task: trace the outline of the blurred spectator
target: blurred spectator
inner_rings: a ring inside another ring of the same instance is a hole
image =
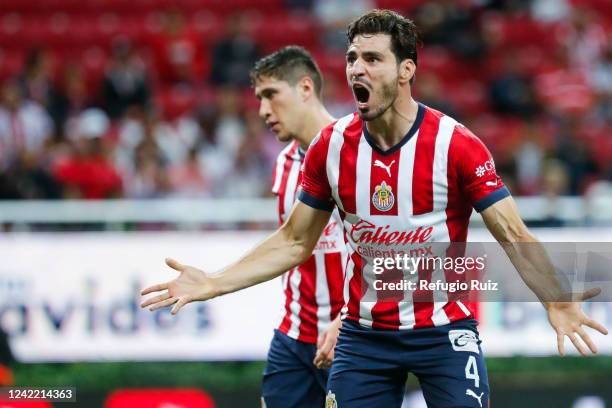
[[[414,15],[415,22],[419,30],[420,39],[429,47],[436,45],[445,46],[458,55],[471,60],[482,58],[484,50],[476,14],[471,12],[469,3],[452,0],[435,0],[426,2],[415,11]]]
[[[455,111],[454,107],[450,103],[448,99],[443,97],[443,88],[437,76],[426,72],[419,76],[414,85],[415,87],[415,94],[419,101],[432,108],[440,111],[447,115],[457,118],[459,118]]]
[[[63,136],[71,133],[71,125],[78,117],[82,111],[92,105],[92,98],[91,93],[87,87],[82,68],[79,65],[70,63],[64,68],[57,94],[54,106],[51,110],[57,125],[58,132]]]
[[[591,10],[584,6],[577,5],[573,8],[569,19],[564,22],[557,31],[557,39],[561,47],[566,49],[570,64],[586,68],[590,68],[598,62],[608,43],[605,31]]]
[[[150,87],[143,62],[135,53],[132,47],[128,42],[123,41],[116,44],[113,50],[113,55],[103,81],[102,89],[105,109],[112,119],[118,118],[131,106],[137,106],[143,108],[147,106],[149,101]]]
[[[590,81],[595,91],[608,97],[612,94],[612,44],[609,43],[601,58],[593,68],[590,75],[591,81]]]
[[[47,106],[52,103],[54,91],[52,81],[51,57],[47,51],[42,49],[35,48],[30,50],[27,54],[22,76],[20,78],[20,84],[23,89],[24,96],[29,99],[43,106]]]
[[[127,197],[134,198],[154,198],[162,196],[170,191],[170,186],[166,174],[166,170],[157,145],[151,137],[147,136],[140,145],[135,148],[133,169],[127,172],[125,178],[125,193]],[[146,135],[152,135],[148,131]]]
[[[203,64],[204,57],[202,47],[202,42],[195,31],[189,28],[185,24],[184,17],[179,10],[170,10],[164,16],[163,29],[160,34],[154,37],[152,47],[155,52],[155,56],[157,72],[161,80],[166,83],[179,84],[191,84],[199,82],[203,71]]]
[[[351,92],[344,82],[340,83],[335,76],[330,75],[325,78],[323,90],[323,100],[326,107],[332,116],[340,118],[353,112],[355,108],[354,102],[350,93]],[[343,96],[348,93],[348,97]]]
[[[568,174],[566,166],[560,161],[555,159],[549,159],[543,164],[542,171],[542,191],[541,193],[546,200],[547,204],[545,208],[546,214],[543,214],[542,219],[536,222],[529,222],[532,227],[563,227],[563,222],[559,215],[559,198],[564,195],[568,195],[569,189]]]
[[[246,127],[246,134],[236,153],[231,173],[217,186],[217,194],[223,197],[237,198],[259,196],[265,195],[269,189],[269,182],[272,172],[272,167],[273,159],[269,156],[264,148],[267,132],[263,125],[261,120],[254,114],[247,116]]]
[[[16,164],[20,161],[29,161],[38,159],[45,141],[51,136],[53,128],[51,118],[42,106],[33,101],[25,99],[21,89],[16,81],[8,80],[2,88],[0,111],[0,169],[6,169]]]
[[[199,144],[199,162],[202,167],[202,171],[207,177],[211,185],[213,195],[216,194],[216,186],[222,186],[225,178],[232,170],[234,158],[234,150],[230,151],[222,146],[218,141],[217,124],[219,118],[215,110],[204,110],[198,113],[198,121],[202,134]],[[220,187],[221,191],[224,188]]]
[[[311,11],[311,10],[313,6],[314,0],[285,0],[285,4],[288,9],[292,11],[302,11],[307,12]]]
[[[540,179],[542,172],[542,164],[546,153],[544,143],[544,137],[534,122],[524,126],[523,135],[523,139],[514,154],[516,167],[516,181],[518,189],[515,193],[522,195],[532,195],[541,193]]]
[[[195,147],[189,150],[187,158],[184,162],[177,163],[169,168],[169,181],[174,196],[189,197],[205,197],[210,195],[210,183],[203,173],[199,160],[198,151]]]
[[[239,98],[239,94],[235,88],[227,87],[219,90],[217,98],[218,108],[218,116],[216,129],[215,130],[218,146],[233,156],[239,148],[244,138],[245,130],[241,103]]]
[[[568,117],[561,123],[558,138],[558,142],[554,156],[564,163],[568,169],[569,185],[569,193],[574,194],[581,194],[588,186],[588,182],[593,180],[597,173],[597,169],[593,155],[588,146],[581,139],[577,120]]]
[[[260,56],[257,45],[252,36],[250,22],[250,20],[246,14],[240,14],[228,17],[225,24],[225,35],[213,45],[212,52],[212,64],[211,81],[216,86],[224,86],[229,85],[237,87],[246,87],[250,85],[249,71]]]
[[[110,125],[107,116],[99,109],[93,108],[83,111],[79,118],[78,125],[78,133],[73,143],[73,151],[71,155],[57,163],[54,170],[54,176],[62,185],[64,189],[64,197],[69,198],[101,199],[119,197],[122,190],[122,182],[121,177],[109,158],[104,139]]]
[[[591,109],[595,101],[594,94],[589,83],[588,71],[584,68],[571,65],[567,49],[562,48],[557,51],[555,66],[535,77],[535,87],[541,103],[543,107],[553,114],[561,116],[568,115],[582,115]]]
[[[490,95],[492,105],[496,112],[507,114],[512,114],[524,116],[533,116],[536,112],[536,104],[535,97],[531,83],[528,77],[520,71],[516,55],[512,52],[508,52],[503,58],[504,63],[501,72],[495,76],[490,85]]]
[[[345,51],[347,45],[346,34],[345,34],[347,25],[353,20],[364,13],[374,8],[375,4],[372,0],[315,0],[314,7],[314,12],[318,21],[322,26],[324,30],[321,40],[322,45],[329,51]]]
[[[555,22],[560,21],[568,17],[571,9],[570,6],[566,0],[533,0],[531,3],[531,15],[537,20],[544,22]]]

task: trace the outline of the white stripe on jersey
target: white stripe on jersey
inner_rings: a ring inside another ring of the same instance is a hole
[[[299,287],[301,280],[301,274],[300,269],[296,267],[293,271],[289,283],[293,289],[292,292],[292,301],[290,304],[291,315],[290,318],[291,324],[288,335],[293,338],[297,338],[299,334],[299,330],[301,322],[299,315],[301,309],[300,300],[300,294]]]
[[[365,182],[357,182],[355,188],[355,201],[357,214],[368,214],[370,211],[370,204],[371,200],[370,193],[370,184],[372,153],[372,148],[362,134],[359,140],[357,155],[356,172],[356,180],[361,180]],[[367,301],[363,299],[376,299],[376,292],[374,289],[374,281],[377,276],[373,273],[372,266],[368,263],[364,261],[363,266],[362,276],[367,289],[359,305],[360,313],[359,311],[360,318],[359,323],[366,326],[372,326],[372,310],[376,303],[375,301]]]
[[[276,165],[275,175],[275,179],[273,183],[272,190],[273,194],[278,194],[282,180],[283,176],[283,172],[285,163],[287,159],[287,155],[292,148],[294,143],[289,143],[281,152],[278,157]]]
[[[341,316],[345,316],[348,312],[348,303],[350,298],[349,285],[350,282],[353,277],[355,265],[353,260],[351,256],[354,251],[347,245],[348,252],[349,251],[347,260],[345,263],[346,266],[345,271],[345,276],[343,289],[344,303],[342,307],[340,312]]]
[[[283,209],[284,215],[284,220],[288,217],[294,204],[298,178],[300,171],[301,165],[301,161],[293,161],[293,162],[289,171],[289,174],[287,182],[287,186],[284,197]]]
[[[433,213],[437,213],[446,217],[446,211],[448,200],[448,152],[452,135],[457,121],[447,116],[440,118],[439,129],[436,138],[432,177],[433,189],[433,203],[434,209]],[[433,291],[434,306],[433,309],[432,320],[435,326],[439,326],[451,323],[443,308],[448,302],[448,296],[446,291]],[[437,225],[438,230],[436,234],[444,242],[450,242],[450,238],[446,222],[442,222]],[[444,271],[441,269],[436,269],[433,274],[438,275],[444,282]]]
[[[398,216],[401,221],[402,225],[410,226],[412,221],[411,218],[413,213],[412,194],[413,177],[416,148],[419,131],[417,131],[401,150],[398,173],[397,195],[403,197],[398,202]],[[401,328],[413,328],[415,324],[414,307],[412,292],[408,291],[404,291],[404,301],[398,303],[399,320]],[[415,280],[415,275],[411,274],[409,270],[403,270],[403,279],[408,280]]]
[[[317,306],[317,325],[318,333],[323,333],[323,331],[327,329],[331,321],[330,317],[331,311],[329,288],[325,271],[325,253],[315,253],[316,276],[315,285],[316,290],[315,295]]]
[[[330,186],[334,186],[331,193],[339,209],[343,211],[342,204],[338,194],[338,181],[339,177],[340,155],[342,146],[344,142],[344,138],[343,135],[346,128],[355,115],[348,115],[337,121],[337,122],[334,126],[331,136],[328,151],[326,167],[328,179]]]

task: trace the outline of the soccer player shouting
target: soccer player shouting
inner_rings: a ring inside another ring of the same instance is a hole
[[[414,23],[392,11],[373,10],[351,23],[347,32],[349,46],[346,55],[346,75],[357,102],[357,112],[341,119],[322,130],[307,152],[298,202],[282,227],[238,262],[213,275],[169,261],[181,274],[172,281],[146,289],[142,292],[167,291],[146,303],[161,306],[174,305],[174,313],[190,301],[207,299],[244,288],[275,276],[307,259],[335,206],[339,209],[349,246],[349,261],[346,268],[344,318],[328,383],[327,405],[341,407],[400,407],[406,375],[410,371],[419,378],[428,407],[488,407],[489,389],[484,359],[472,310],[461,301],[451,300],[445,292],[418,293],[404,293],[401,299],[379,299],[371,284],[375,254],[405,251],[414,246],[437,242],[466,242],[470,214],[473,208],[480,212],[488,229],[503,246],[520,276],[542,301],[552,326],[557,333],[559,352],[564,355],[563,340],[567,335],[582,354],[587,352],[576,336],[581,337],[593,353],[597,350],[582,325],[607,334],[607,330],[582,312],[580,300],[585,300],[597,293],[584,293],[574,302],[566,302],[562,288],[553,273],[547,257],[521,220],[513,200],[497,174],[490,154],[480,140],[455,120],[415,101],[411,94],[417,63],[417,37]]]

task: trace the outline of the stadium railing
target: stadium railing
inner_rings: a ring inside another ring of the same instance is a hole
[[[237,225],[248,224],[255,228],[270,228],[277,224],[276,203],[274,198],[254,199],[172,199],[122,200],[107,200],[93,201],[89,200],[39,201],[35,200],[21,201],[0,201],[0,223],[11,225],[13,229],[27,229],[30,224],[84,224],[93,223],[106,225],[105,229],[118,229],[117,225],[124,223],[149,224],[160,223],[177,225],[178,229],[187,228],[191,225],[204,225],[222,228],[226,225],[234,229]],[[589,198],[577,197],[561,197],[554,199],[539,197],[519,197],[515,198],[523,219],[527,222],[552,222],[562,226],[612,225],[612,195],[603,195]],[[474,211],[472,221],[474,226],[482,225],[481,219]]]

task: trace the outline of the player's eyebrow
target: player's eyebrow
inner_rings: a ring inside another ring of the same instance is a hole
[[[382,59],[384,58],[384,54],[380,52],[376,51],[365,51],[360,54],[364,58],[375,58]],[[357,52],[353,50],[350,50],[346,52],[346,58],[356,58],[357,54]]]
[[[257,99],[268,98],[278,91],[277,90],[273,88],[265,88],[256,93],[256,95]]]
[[[362,57],[365,58],[374,58],[383,59],[384,55],[383,53],[376,51],[365,51],[362,53]]]

